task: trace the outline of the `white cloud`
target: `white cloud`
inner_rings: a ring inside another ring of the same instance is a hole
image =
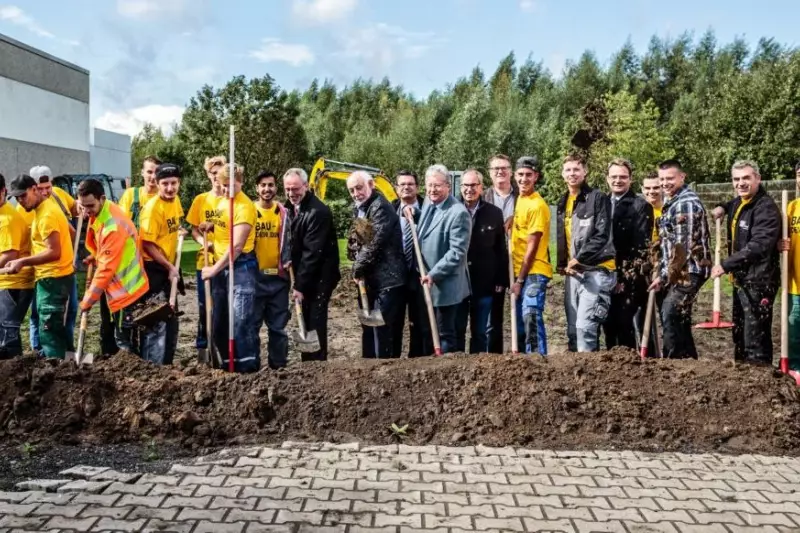
[[[117,0],[117,10],[120,15],[132,18],[143,18],[158,13],[179,13],[188,7],[186,0]]]
[[[532,12],[536,10],[537,4],[535,0],[520,0],[519,5],[520,9],[525,12]]]
[[[95,127],[106,130],[130,135],[132,137],[139,133],[147,122],[161,128],[167,135],[172,132],[176,123],[180,122],[185,109],[183,106],[149,105],[132,109],[120,111],[107,111],[95,121]]]
[[[305,64],[313,64],[315,60],[314,54],[308,46],[301,44],[292,44],[283,42],[279,39],[273,38],[264,38],[260,47],[249,52],[249,56],[261,62],[284,62],[296,67]]]
[[[420,32],[410,31],[398,26],[383,23],[379,23],[368,27],[364,27],[347,33],[342,40],[342,48],[333,55],[359,60],[363,62],[376,74],[383,74],[400,60],[413,59],[419,58],[436,46],[445,42],[445,38],[439,36],[433,32]]]
[[[52,39],[56,36],[37,23],[35,20],[18,7],[13,5],[4,5],[0,7],[0,20],[7,21],[18,26],[22,27],[39,36]]]
[[[293,13],[295,18],[300,21],[312,24],[324,24],[336,20],[342,19],[357,7],[358,0],[293,0]]]

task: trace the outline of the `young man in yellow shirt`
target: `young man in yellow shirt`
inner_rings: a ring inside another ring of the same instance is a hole
[[[276,200],[277,189],[276,176],[271,172],[263,171],[256,178],[258,199],[255,203],[257,214],[255,233],[255,252],[258,263],[258,271],[256,275],[256,303],[255,312],[258,318],[259,328],[262,320],[268,330],[268,366],[272,369],[282,368],[287,365],[288,353],[288,337],[285,329],[290,318],[289,303],[289,277],[287,269],[291,263],[290,234],[286,208]]]
[[[789,350],[788,356],[789,360],[789,365],[792,370],[800,370],[800,197],[789,203],[786,215],[788,219],[789,237],[781,240],[779,247],[780,251],[788,251],[789,279],[789,314],[788,318]],[[794,167],[796,183],[800,188],[800,160]]]
[[[22,347],[20,335],[20,327],[33,297],[34,281],[34,273],[32,267],[27,267],[15,274],[0,274],[0,359],[9,359],[22,354]],[[31,256],[31,228],[7,200],[7,190],[4,176],[0,173],[0,269],[6,266],[10,260]]]
[[[67,219],[56,203],[43,197],[34,179],[27,175],[21,175],[12,181],[8,189],[8,196],[15,197],[25,210],[35,212],[31,232],[32,255],[11,260],[5,266],[13,273],[18,273],[25,267],[33,266],[36,283],[36,296],[38,311],[39,336],[44,356],[48,358],[67,359],[74,356],[73,338],[68,335],[66,327],[66,311],[72,286],[75,282],[72,252],[72,243]]]
[[[145,158],[142,165],[141,175],[143,180],[143,186],[139,187],[132,187],[125,190],[118,203],[125,213],[133,222],[138,231],[140,227],[140,218],[143,207],[148,203],[150,199],[156,197],[159,193],[159,187],[156,172],[158,166],[162,164],[161,160],[152,155]]]
[[[663,206],[663,194],[657,172],[650,172],[644,179],[642,183],[642,193],[644,198],[651,206],[653,210],[653,222],[652,241],[656,241],[659,237],[658,226],[659,220],[662,214]]]
[[[552,267],[549,256],[549,247],[551,218],[549,206],[535,189],[541,178],[541,169],[537,157],[523,156],[516,163],[515,179],[520,193],[516,201],[510,242],[512,255],[514,278],[511,290],[517,297],[517,333],[520,347],[528,354],[535,353],[546,356],[548,352],[546,331],[543,316],[546,298],[546,288],[552,277]]]
[[[558,271],[568,276],[565,280],[565,305],[567,321],[568,349],[574,352],[593,352],[599,350],[599,329],[608,317],[612,291],[616,285],[616,252],[613,244],[611,202],[609,197],[586,184],[587,170],[585,159],[577,155],[569,155],[563,160],[562,175],[569,189],[558,203],[557,240]]]
[[[169,163],[163,163],[156,168],[156,176],[158,187],[158,195],[150,199],[140,213],[140,235],[144,257],[144,267],[150,286],[145,300],[160,294],[164,299],[169,299],[172,279],[178,279],[180,292],[183,293],[181,271],[175,266],[179,233],[185,231],[180,227],[184,214],[178,195],[181,176],[179,166]],[[141,358],[158,365],[172,364],[177,345],[178,331],[178,317],[174,315],[169,319],[143,329],[141,336]]]
[[[216,205],[221,196],[221,188],[217,180],[217,175],[220,170],[227,162],[225,156],[217,156],[205,159],[204,168],[212,189],[196,196],[186,216],[186,222],[192,226],[192,234],[196,242],[202,247],[207,231],[213,231],[213,224],[219,214]],[[206,302],[205,287],[201,275],[202,268],[206,266],[204,254],[202,248],[197,252],[196,261],[196,270],[198,309],[199,313],[196,340],[199,361],[205,361],[208,344],[208,335],[206,323]],[[215,257],[211,235],[209,235],[208,244],[209,261],[213,262]]]
[[[255,311],[255,291],[257,262],[254,250],[256,218],[256,208],[252,201],[242,192],[243,171],[240,166],[235,169],[235,176],[231,178],[228,164],[219,171],[217,178],[222,189],[223,197],[219,198],[217,205],[219,216],[215,221],[213,240],[216,262],[202,269],[202,279],[212,279],[214,340],[225,369],[229,368],[228,334],[229,330],[228,293],[229,260],[231,251],[230,230],[230,212],[229,187],[234,187],[233,226],[233,266],[234,286],[233,290],[234,326],[234,371],[241,373],[258,372],[260,365],[258,326],[261,318]]]

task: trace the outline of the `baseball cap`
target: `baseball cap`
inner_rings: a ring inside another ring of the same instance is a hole
[[[29,175],[37,184],[41,183],[41,179],[46,176],[50,181],[53,176],[51,169],[47,166],[44,165],[34,166],[34,167],[30,169],[30,173]]]
[[[156,178],[157,180],[175,177],[177,178],[181,178],[181,171],[179,166],[171,163],[161,163],[156,169]]]
[[[540,173],[540,169],[538,159],[534,156],[522,156],[517,160],[516,165],[517,169],[523,168],[527,168]]]
[[[21,174],[12,180],[8,186],[7,191],[7,196],[15,198],[24,195],[30,187],[34,187],[38,184],[32,177],[26,174]]]

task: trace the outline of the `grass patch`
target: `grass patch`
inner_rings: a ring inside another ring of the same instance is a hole
[[[347,256],[347,239],[338,239],[339,257],[341,266],[346,266],[351,264],[351,262]]]

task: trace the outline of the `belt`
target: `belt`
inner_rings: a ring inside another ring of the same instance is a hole
[[[278,275],[279,271],[278,272],[278,268],[267,268],[269,269],[265,269],[258,271],[262,274],[267,275]]]

